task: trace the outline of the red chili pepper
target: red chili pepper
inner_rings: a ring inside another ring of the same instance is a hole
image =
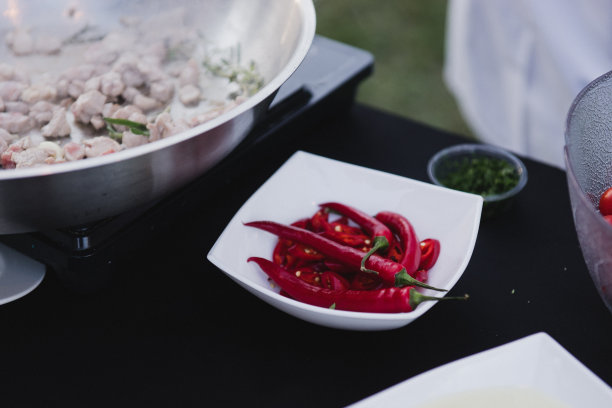
[[[368,251],[373,241],[358,228],[353,227],[335,222],[329,224],[330,229],[320,233],[324,236],[339,243],[357,248],[367,248],[366,252]]]
[[[330,229],[322,234],[323,235],[342,243],[355,247],[371,246],[372,242],[371,238],[368,235],[364,234],[362,229],[358,227],[354,227],[337,221],[329,224]]]
[[[342,215],[333,222],[345,225],[349,225],[349,219],[345,216]],[[331,209],[325,208],[324,209],[324,210],[329,212],[330,210]]]
[[[400,288],[392,287],[369,291],[343,290],[336,290],[318,287],[302,281],[278,265],[264,258],[252,257],[247,260],[257,263],[262,270],[287,293],[296,300],[309,304],[326,308],[333,307],[340,310],[380,313],[394,313],[409,312],[415,309],[422,302],[432,300],[460,299],[465,300],[468,296],[457,298],[438,298],[423,295],[410,286]]]
[[[402,247],[401,249],[401,244],[395,237],[394,240],[390,243],[390,247],[385,255],[385,257],[394,261],[395,262],[402,263],[400,262],[403,256]]]
[[[279,239],[279,240],[273,251],[273,261],[279,265],[284,266],[286,263],[286,257],[288,248],[292,245],[291,241],[284,239]]]
[[[289,254],[289,248],[295,244],[291,240],[280,239],[279,240],[273,252],[273,261],[278,264],[284,266],[291,266],[295,264],[298,258],[293,254]],[[291,225],[302,228],[307,228],[308,224],[308,219],[301,219],[291,224]]]
[[[292,226],[288,226],[269,221],[257,221],[244,224],[247,226],[258,228],[276,235],[280,237],[307,245],[327,256],[336,260],[344,263],[358,270],[361,270],[362,259],[363,253],[357,249],[339,244],[333,241],[308,230]],[[443,289],[439,289],[418,281],[409,275],[403,265],[377,255],[372,255],[367,261],[365,272],[374,272],[384,281],[393,286],[401,286],[414,285],[440,291],[446,291]]]
[[[333,222],[329,222],[328,216],[330,211],[326,208],[322,208],[313,215],[310,220],[311,231],[322,233],[325,236],[335,241],[356,247],[365,245],[369,237],[364,234],[360,228],[347,225],[349,220],[344,217]]]
[[[343,277],[337,273],[330,271],[326,271],[321,274],[320,279],[321,287],[334,290],[344,290],[349,289],[350,285],[348,281]]]
[[[357,290],[373,290],[382,288],[384,285],[382,280],[376,275],[371,273],[364,272],[358,271],[360,272],[355,273],[350,283],[350,289]]]
[[[306,228],[308,227],[309,219],[305,218],[306,219],[301,219],[294,222],[290,225],[301,228]]]
[[[329,228],[333,233],[344,234],[367,237],[363,232],[361,228],[348,225],[339,221],[335,221],[328,224]]]
[[[441,248],[440,243],[437,239],[426,239],[420,242],[421,261],[420,259],[419,269],[430,270],[435,264],[439,256]]]
[[[428,280],[428,271],[424,269],[420,269],[416,271],[415,275],[415,279],[416,279],[422,282],[427,282]]]
[[[333,222],[329,222],[329,210],[325,208],[322,208],[313,215],[309,220],[310,228],[306,228],[321,234],[337,242],[354,247],[362,247],[371,245],[371,241],[369,237],[364,234],[361,229],[354,227],[348,225],[348,219],[339,219]]]
[[[318,232],[325,232],[330,229],[329,224],[329,212],[325,209],[320,209],[311,217],[310,221],[310,225],[313,231]]]
[[[347,265],[337,261],[328,259],[325,259],[323,262],[326,268],[329,270],[339,273],[345,273],[343,274],[354,272],[354,269],[348,266]],[[371,275],[375,275],[373,274],[368,274]]]
[[[328,208],[341,214],[349,218],[362,227],[367,233],[371,235],[373,240],[371,249],[362,257],[361,268],[363,271],[365,268],[365,264],[368,258],[377,251],[384,252],[389,248],[389,246],[393,239],[393,234],[389,228],[377,219],[355,208],[336,202],[327,202],[329,203],[320,204],[321,207]]]
[[[413,276],[418,269],[421,256],[421,251],[419,247],[419,241],[415,232],[410,222],[405,217],[400,214],[388,211],[381,211],[374,217],[387,226],[398,235],[402,246],[402,257],[398,262],[404,266],[409,274]]]
[[[292,244],[287,250],[287,254],[288,254],[302,260],[307,261],[311,261],[322,260],[324,257],[324,255],[317,251],[303,244],[299,243]]]
[[[301,267],[293,271],[294,276],[303,281],[316,286],[322,286],[321,278],[321,274],[308,267]]]
[[[393,234],[389,228],[375,218],[355,208],[336,202],[330,202],[326,203],[320,204],[321,207],[330,209],[343,215],[349,218],[364,229],[366,232],[374,237],[379,236],[385,237],[390,242],[393,238]]]

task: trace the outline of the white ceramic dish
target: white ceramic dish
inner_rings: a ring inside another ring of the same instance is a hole
[[[453,395],[459,395],[489,390],[499,390],[518,389],[524,393],[531,392],[555,401],[563,406],[575,408],[612,408],[612,389],[546,333],[538,333],[513,342],[450,363],[421,374],[354,404],[350,408],[387,407],[415,408],[427,406],[430,402]]]
[[[45,266],[4,245],[0,244],[0,305],[19,299],[34,290],[42,281],[45,275]]]
[[[311,306],[280,295],[271,286],[265,274],[253,263],[247,263],[247,257],[258,256],[270,259],[277,238],[269,233],[244,226],[245,221],[269,220],[287,224],[316,213],[319,203],[334,201],[345,203],[371,214],[384,210],[394,211],[402,214],[410,220],[419,238],[435,238],[441,241],[441,256],[428,277],[430,285],[450,290],[465,270],[473,251],[479,226],[482,204],[481,197],[322,157],[300,151],[296,153],[251,196],[232,219],[208,254],[208,259],[244,288],[270,304],[294,316],[313,323],[336,328],[359,330],[381,330],[401,327],[421,316],[437,302],[426,302],[410,313],[387,314],[351,312]],[[424,291],[430,295],[440,295],[436,292]]]

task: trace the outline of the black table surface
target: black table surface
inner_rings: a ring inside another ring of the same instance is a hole
[[[231,167],[236,171],[221,173],[215,186],[202,187],[197,210],[181,214],[170,228],[150,238],[146,246],[134,251],[129,258],[116,261],[113,280],[107,288],[85,295],[69,289],[51,272],[30,295],[0,307],[0,405],[7,406],[197,406],[334,407],[345,406],[437,366],[541,331],[546,332],[606,382],[612,386],[612,316],[597,294],[584,263],[574,229],[564,171],[527,159],[529,182],[512,209],[500,218],[482,221],[471,261],[451,294],[470,293],[468,302],[439,303],[420,319],[400,329],[377,332],[346,331],[322,327],[299,320],[264,303],[234,283],[205,259],[206,255],[227,223],[248,197],[297,149],[423,181],[427,181],[426,161],[441,148],[466,141],[462,138],[358,104],[334,118],[291,129],[261,142]]]

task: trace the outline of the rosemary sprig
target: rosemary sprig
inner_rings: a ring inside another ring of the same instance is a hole
[[[180,42],[169,46],[165,58],[167,62],[179,60],[185,60],[189,59],[192,54],[193,56],[194,50],[194,45],[186,41],[182,41]]]
[[[122,141],[123,134],[122,133],[115,130],[111,125],[107,123],[106,128],[109,133],[109,137],[121,143]]]
[[[252,61],[245,67],[240,64],[241,54],[240,48],[238,45],[235,50],[231,48],[229,58],[222,58],[215,64],[208,56],[203,62],[203,66],[213,75],[218,77],[225,78],[229,81],[239,85],[240,90],[229,95],[229,98],[234,99],[241,95],[251,96],[264,86],[264,80],[262,76],[258,71],[256,63]]]
[[[150,134],[145,124],[124,119],[103,117],[103,119],[107,124],[107,128],[110,137],[121,142],[123,134],[115,129],[113,125],[124,126],[128,128],[130,132],[140,135],[149,136]]]
[[[76,44],[93,42],[102,40],[105,36],[105,34],[96,31],[98,27],[87,24],[70,36],[62,41],[62,45]]]

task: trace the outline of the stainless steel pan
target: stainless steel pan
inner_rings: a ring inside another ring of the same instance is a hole
[[[0,170],[0,234],[16,233],[82,224],[115,215],[168,194],[202,174],[230,153],[245,136],[271,101],[275,93],[300,64],[309,49],[315,30],[315,12],[311,0],[251,0],[147,1],[51,0],[31,2],[23,0],[1,0],[0,34],[4,35],[16,25],[35,29],[39,27],[52,28],[62,35],[67,35],[85,22],[108,30],[124,15],[160,15],[169,10],[185,7],[188,11],[185,25],[201,31],[207,39],[222,47],[240,44],[243,59],[256,61],[265,79],[265,85],[260,91],[241,104],[220,116],[193,129],[165,139],[105,156],[43,167]],[[11,56],[2,43],[0,50],[1,60],[11,62]],[[60,54],[57,63],[62,63]]]

